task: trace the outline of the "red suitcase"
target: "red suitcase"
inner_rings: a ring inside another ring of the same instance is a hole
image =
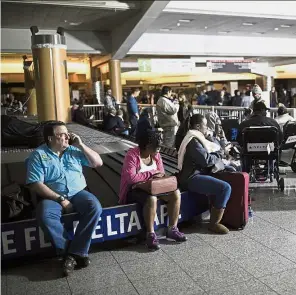
[[[221,223],[228,227],[232,229],[243,229],[248,222],[249,212],[249,206],[248,206],[250,202],[249,197],[249,174],[242,172],[225,172],[221,173],[218,173],[214,175],[214,177],[227,182],[232,186],[232,192],[230,198],[225,209],[224,215]]]

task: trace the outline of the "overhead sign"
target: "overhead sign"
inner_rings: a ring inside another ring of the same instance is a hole
[[[139,72],[151,72],[151,59],[138,59],[138,64]]]
[[[138,59],[138,64],[139,72],[148,72],[169,73],[187,73],[192,71],[195,66],[195,64],[193,60],[189,59]]]
[[[213,60],[207,62],[207,66],[209,70],[210,70],[214,73],[251,73],[252,68],[252,64],[253,62],[249,60]]]

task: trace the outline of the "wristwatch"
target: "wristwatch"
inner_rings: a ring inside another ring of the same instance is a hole
[[[59,203],[60,203],[66,200],[67,199],[63,196],[61,195],[55,200]]]

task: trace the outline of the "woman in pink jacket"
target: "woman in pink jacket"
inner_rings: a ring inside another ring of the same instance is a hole
[[[160,249],[159,242],[154,231],[154,222],[156,214],[157,204],[157,199],[164,200],[168,204],[169,227],[167,233],[167,238],[179,242],[183,242],[187,240],[184,234],[178,230],[177,225],[179,214],[181,198],[180,191],[178,190],[168,194],[156,196],[151,196],[146,192],[137,188],[137,183],[146,181],[152,178],[161,178],[165,176],[165,173],[161,157],[159,153],[161,141],[161,135],[159,132],[148,130],[147,133],[139,138],[139,147],[133,148],[128,151],[125,158],[121,174],[120,197],[120,204],[139,203],[143,208],[143,213],[145,224],[147,231],[147,245],[149,250],[156,250]]]

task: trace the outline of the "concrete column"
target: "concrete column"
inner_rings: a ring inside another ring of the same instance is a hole
[[[110,84],[112,92],[112,94],[116,99],[119,102],[123,101],[122,100],[122,92],[121,75],[120,60],[110,60],[109,63],[109,72]]]
[[[36,116],[37,114],[37,108],[36,93],[34,79],[33,66],[33,62],[24,60],[23,65],[24,73],[25,87],[27,103],[26,102],[27,108],[27,114]]]
[[[69,122],[71,117],[70,114],[70,106],[69,83],[67,69],[67,58],[65,41],[65,37],[56,33],[55,35],[32,35],[32,48],[35,76],[35,83],[37,99],[38,121],[57,120],[65,122]]]

